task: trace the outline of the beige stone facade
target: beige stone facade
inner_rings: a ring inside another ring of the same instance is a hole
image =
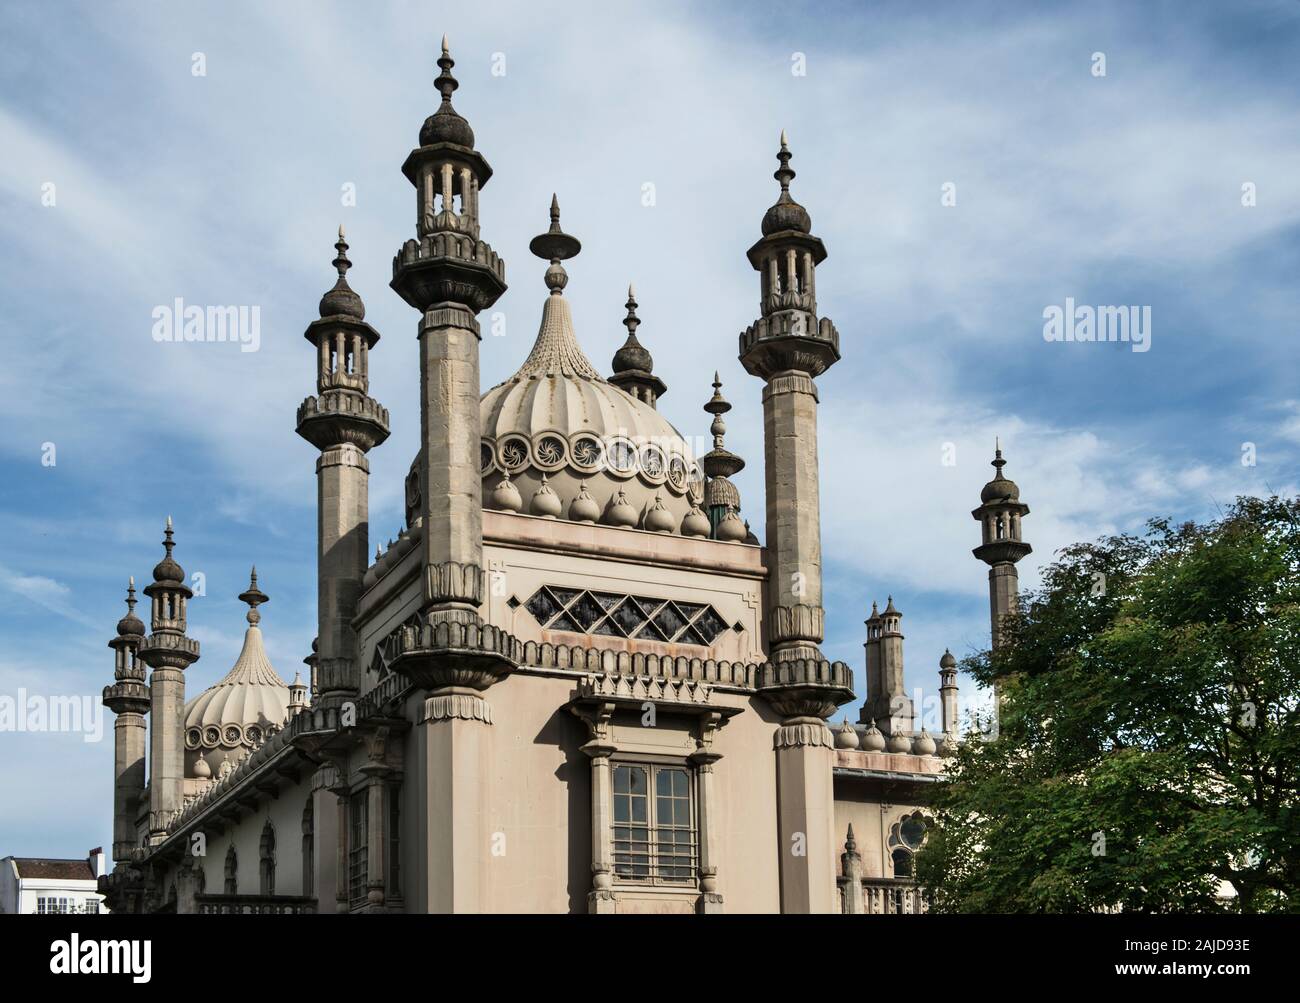
[[[492,175],[467,121],[452,108],[453,64],[444,44],[437,84],[443,99],[402,169],[416,190],[417,230],[393,259],[393,288],[419,315],[418,350],[422,444],[406,483],[407,523],[396,541],[369,559],[367,452],[388,437],[388,414],[370,394],[368,355],[381,339],[347,282],[348,246],[340,230],[335,282],[306,331],[316,362],[316,392],[298,408],[298,432],[319,451],[319,632],[308,662],[312,682],[286,683],[264,654],[258,606],[269,600],[252,577],[245,650],[218,686],[184,700],[184,670],[200,653],[186,633],[186,590],[169,522],[164,561],[155,570],[149,628],[131,612],[118,626],[114,683],[104,693],[116,716],[114,870],[102,883],[114,911],[243,912],[894,913],[924,908],[911,878],[911,855],[924,839],[924,804],[957,737],[955,662],[944,657],[942,733],[919,731],[903,688],[901,615],[892,604],[867,621],[866,702],[860,722],[831,729],[826,720],[855,696],[852,669],[824,658],[816,378],[839,358],[838,331],[816,308],[815,269],[827,256],[806,211],[790,198],[791,154],[782,135],[777,197],[748,256],[761,285],[761,316],[740,337],[740,358],[763,397],[766,482],[765,543],[747,529],[732,476],[745,462],[724,448],[726,402],[716,375],[708,404],[715,448],[700,460],[656,407],[667,390],[637,334],[636,299],[629,289],[627,339],[606,379],[582,352],[567,304],[565,261],[581,251],[552,201],[550,226],[530,247],[546,263],[538,339],[516,375],[493,389],[479,386],[479,315],[505,290],[503,262],[480,235],[480,193]],[[1028,511],[1000,487],[984,499],[982,555],[1013,588],[1016,551],[996,535]],[[994,624],[1015,598],[1002,583],[994,591]],[[145,773],[144,717],[152,738]]]

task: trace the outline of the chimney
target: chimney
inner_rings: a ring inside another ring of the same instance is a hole
[[[88,862],[97,880],[106,873],[105,862],[105,855],[102,847],[97,847],[89,850]]]

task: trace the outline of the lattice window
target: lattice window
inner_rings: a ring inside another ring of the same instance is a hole
[[[613,839],[614,873],[617,880],[658,884],[682,884],[695,882],[698,856],[697,832],[693,810],[692,775],[686,768],[641,764],[619,763],[614,766],[613,801]]]
[[[349,809],[348,878],[350,900],[354,905],[366,901],[368,891],[368,791],[364,789],[351,794]]]
[[[705,646],[711,644],[729,626],[710,605],[555,586],[543,586],[523,605],[542,627],[554,630]]]

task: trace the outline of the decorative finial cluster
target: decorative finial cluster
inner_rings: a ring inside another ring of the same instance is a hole
[[[777,157],[780,163],[779,168],[775,171],[773,176],[780,183],[781,191],[780,201],[790,201],[789,188],[790,181],[797,175],[789,165],[792,155],[788,147],[786,131],[782,129],[780,136],[780,148]]]
[[[335,244],[336,256],[332,263],[337,272],[337,278],[333,287],[324,294],[319,303],[319,314],[322,318],[344,316],[363,321],[365,314],[365,306],[359,295],[350,288],[346,275],[352,264],[346,255],[350,245],[346,242],[344,226],[340,224],[338,231],[338,238]]]
[[[441,41],[441,54],[437,61],[441,72],[435,81],[435,87],[441,94],[443,106],[450,108],[451,95],[458,87],[458,82],[451,72],[455,64],[449,53],[448,35],[444,34]]]

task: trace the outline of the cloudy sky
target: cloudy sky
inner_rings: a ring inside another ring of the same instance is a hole
[[[602,369],[620,343],[626,283],[637,284],[643,337],[670,389],[661,408],[686,436],[707,435],[709,383],[716,368],[734,405],[727,445],[750,461],[738,479],[746,514],[762,532],[761,386],[736,361],[736,336],[757,314],[758,280],[743,256],[774,196],[777,134],[787,128],[798,175],[792,186],[830,252],[818,272],[819,306],[839,327],[844,360],[819,380],[828,654],[862,669],[863,617],[890,592],[904,615],[909,683],[932,688],[944,646],[963,656],[987,644],[987,571],[969,555],[979,531],[971,517],[997,434],[1027,503],[1025,585],[1063,544],[1140,526],[1150,516],[1209,518],[1238,493],[1296,492],[1300,440],[1296,315],[1300,314],[1300,4],[869,4],[283,3],[8,3],[0,14],[0,419],[1,423],[0,694],[97,694],[112,675],[110,638],[128,574],[147,582],[167,514],[175,518],[180,563],[207,579],[189,620],[204,653],[186,681],[192,695],[222,676],[239,650],[246,569],[255,562],[271,602],[262,619],[273,663],[290,679],[314,636],[315,451],[294,434],[295,407],[312,389],[314,358],[302,335],[332,277],[334,227],[348,226],[353,281],[383,339],[372,355],[372,391],[392,412],[393,437],[371,455],[371,538],[387,539],[401,526],[401,478],[418,446],[416,315],[387,288],[392,254],[413,231],[414,194],[398,169],[437,99],[431,84],[440,34],[449,33],[461,87],[455,99],[496,173],[482,195],[483,235],[508,262],[505,337],[483,340],[483,387],[509,376],[528,352],[545,292],[541,265],[525,249],[557,191],[566,229],[584,242],[566,291],[585,350]],[[99,744],[71,735],[0,734],[0,853],[74,855],[111,840],[111,715]],[[153,309],[175,301],[260,307],[261,350],[153,341]],[[1046,343],[1042,313],[1070,297],[1080,305],[1150,307],[1151,346]]]

